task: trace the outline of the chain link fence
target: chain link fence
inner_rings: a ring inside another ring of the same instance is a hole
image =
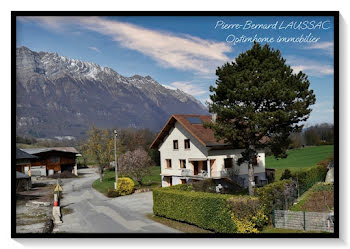
[[[274,210],[273,215],[273,219],[274,227],[277,228],[292,229],[310,231],[317,231],[334,232],[334,217],[333,213],[313,212],[296,211],[282,210]]]

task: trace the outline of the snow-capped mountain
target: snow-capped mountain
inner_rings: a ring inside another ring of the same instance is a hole
[[[58,55],[57,53],[35,52],[25,47],[21,47],[16,49],[16,94],[17,98],[16,119],[17,134],[24,135],[28,134],[38,137],[73,136],[78,137],[84,134],[90,125],[109,128],[116,127],[125,127],[148,128],[157,131],[162,127],[171,114],[178,113],[191,114],[208,114],[207,109],[194,97],[178,89],[174,90],[167,88],[160,84],[149,76],[144,77],[137,75],[130,77],[124,77],[108,67],[102,67],[94,63],[77,60]]]

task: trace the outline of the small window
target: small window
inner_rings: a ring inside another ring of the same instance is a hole
[[[60,157],[56,156],[51,156],[50,159],[51,164],[52,163],[56,163],[60,162]]]
[[[186,160],[181,159],[179,160],[180,162],[180,168],[186,168]]]
[[[181,184],[187,184],[187,180],[185,179],[181,179]]]
[[[173,140],[173,149],[176,150],[178,149],[178,140]]]
[[[184,142],[184,148],[186,149],[190,149],[190,139],[185,139]]]
[[[233,158],[225,158],[224,160],[224,164],[225,168],[233,168]]]
[[[255,157],[253,160],[253,166],[258,167],[258,157]]]
[[[166,159],[166,168],[171,168],[172,166],[172,164],[171,159]]]

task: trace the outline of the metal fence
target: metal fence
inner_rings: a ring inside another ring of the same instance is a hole
[[[319,231],[334,232],[334,217],[332,213],[314,212],[293,211],[285,210],[274,210],[273,215],[273,219],[274,227],[277,228],[293,229],[309,231]]]

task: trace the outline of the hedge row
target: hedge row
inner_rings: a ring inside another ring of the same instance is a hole
[[[327,174],[328,168],[324,165],[317,165],[307,170],[301,171],[296,171],[292,173],[292,179],[297,182],[299,189],[299,194],[301,195],[315,184],[315,183],[324,181]]]
[[[186,187],[176,187],[179,185],[172,187],[153,189],[153,213],[156,215],[193,224],[205,229],[214,231],[218,233],[232,233],[236,231],[236,226],[231,217],[231,212],[229,207],[227,201],[232,195],[217,194],[211,193],[197,192],[185,190]]]
[[[287,179],[287,175],[290,175],[288,180],[283,180],[272,183],[260,188],[255,189],[255,194],[259,199],[265,214],[271,214],[274,209],[288,209],[294,202],[298,196],[298,190],[300,195],[301,195],[315,184],[315,183],[324,181],[327,173],[327,167],[324,165],[317,165],[309,169],[305,170],[296,171],[292,173],[290,171],[283,174]]]

